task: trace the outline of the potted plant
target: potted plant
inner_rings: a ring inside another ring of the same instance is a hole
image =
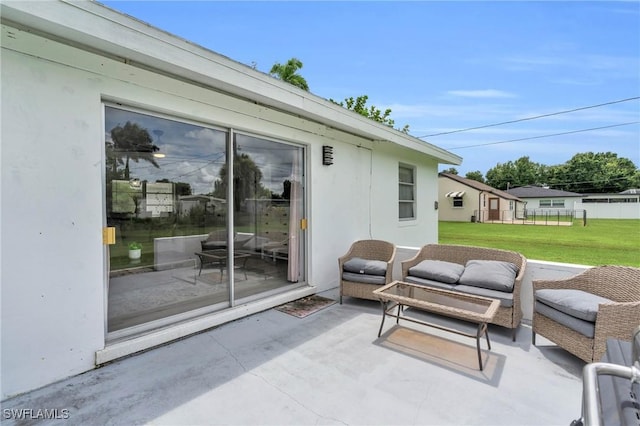
[[[136,259],[140,259],[142,246],[140,243],[136,242],[132,242],[128,244],[129,253],[128,251],[129,260],[130,259],[134,260]]]

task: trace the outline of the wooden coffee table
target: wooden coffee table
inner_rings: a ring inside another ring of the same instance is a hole
[[[372,292],[381,301],[383,314],[378,336],[380,337],[386,316],[388,315],[396,318],[396,324],[401,319],[476,339],[476,343],[479,367],[483,371],[480,343],[480,339],[484,334],[486,338],[488,349],[491,349],[488,333],[488,325],[494,318],[500,304],[499,300],[454,292],[442,289],[438,289],[400,281],[395,281]],[[477,331],[475,335],[448,327],[408,317],[402,314],[405,306],[477,324]],[[397,305],[397,314],[392,312]]]

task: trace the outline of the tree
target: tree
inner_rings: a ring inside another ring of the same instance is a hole
[[[442,171],[443,173],[447,173],[455,175],[457,175],[459,174],[458,170],[454,167],[449,167],[451,168]]]
[[[465,176],[465,178],[472,180],[479,181],[477,182],[485,183],[485,180],[482,173],[479,171],[474,171],[472,172],[468,172]]]
[[[368,95],[361,95],[354,99],[353,97],[345,98],[344,102],[337,102],[331,98],[329,101],[353,111],[358,113],[363,116],[386,125],[393,128],[395,124],[394,120],[389,117],[392,111],[389,107],[384,112],[374,106],[367,106],[366,103],[368,99]],[[402,129],[396,129],[405,133],[409,133],[409,125],[405,125]]]
[[[269,73],[277,78],[300,88],[306,91],[309,91],[309,87],[305,79],[296,72],[303,67],[303,63],[298,58],[290,58],[285,64],[275,63],[272,67]]]
[[[141,160],[147,161],[157,168],[161,168],[152,154],[160,149],[154,143],[148,131],[137,124],[127,121],[124,126],[116,126],[110,131],[113,146],[107,150],[107,155],[113,155],[113,159],[107,159],[112,168],[113,176],[117,175],[117,167],[124,164],[124,179],[130,179],[129,164],[130,160],[137,163]]]
[[[540,184],[546,180],[546,166],[530,161],[528,156],[524,156],[514,162],[510,161],[503,164],[499,163],[493,168],[488,170],[486,174],[486,183],[491,186],[497,189],[506,190],[513,187],[517,187],[534,184]]]
[[[271,192],[261,184],[263,176],[261,171],[248,154],[243,153],[235,156],[233,167],[234,178],[233,185],[234,207],[235,211],[240,211],[241,203],[250,198],[270,198]],[[219,174],[221,179],[215,182],[214,187],[213,196],[220,198],[226,199],[228,183],[228,169],[225,163],[221,168]]]
[[[565,165],[563,169],[566,184],[564,190],[581,193],[615,193],[639,186],[639,171],[631,160],[624,158],[618,158],[617,154],[611,152],[599,153],[588,152],[574,155]]]

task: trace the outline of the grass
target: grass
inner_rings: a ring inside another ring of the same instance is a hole
[[[589,219],[586,227],[579,221],[575,221],[573,226],[552,226],[530,225],[495,224],[463,222],[439,222],[439,244],[455,244],[488,247],[517,251],[523,254],[526,258],[540,260],[596,266],[601,265],[618,265],[640,267],[640,220]]]

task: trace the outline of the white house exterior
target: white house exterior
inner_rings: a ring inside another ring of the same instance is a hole
[[[519,218],[523,211],[524,204],[519,198],[480,182],[449,173],[440,172],[438,182],[438,198],[439,220],[446,221],[468,222],[511,221]]]
[[[376,238],[414,247],[437,241],[438,164],[460,165],[461,157],[351,112],[328,101],[93,2],[49,1],[45,2],[3,1],[0,5],[2,21],[2,82],[1,340],[1,399],[86,371],[95,366],[338,285],[337,259],[356,239]],[[174,186],[186,182],[196,195],[224,194],[226,213],[212,218],[205,216],[191,233],[175,211]],[[205,258],[217,265],[198,274],[195,254],[211,229],[226,229],[222,250],[235,255],[233,260]],[[128,123],[146,135],[149,144],[126,149],[120,132]],[[270,209],[250,207],[253,196],[239,194],[251,190],[263,200],[269,192],[287,200],[285,208],[274,202]],[[231,157],[240,164],[244,159],[255,166],[253,181],[228,166],[226,181],[222,172]],[[142,260],[126,258],[127,243],[143,238]],[[144,310],[137,305],[164,298],[171,311]],[[177,282],[187,294],[179,306],[170,302]],[[235,271],[248,260],[274,266]],[[158,181],[172,187],[149,196],[148,188]],[[333,148],[333,165],[323,165],[324,146]],[[116,194],[114,181],[125,179],[131,189]],[[256,288],[242,294],[252,275],[261,274]],[[159,260],[159,255],[174,256],[175,264]],[[142,197],[155,206],[151,211],[140,201]],[[213,289],[226,298],[213,300]],[[276,242],[279,232],[287,238]]]
[[[574,203],[575,209],[586,210],[588,218],[615,219],[640,219],[640,189],[631,189],[615,194],[584,194],[584,197]]]
[[[640,191],[633,189],[614,194],[582,194],[534,185],[511,188],[507,192],[526,201],[526,208],[529,214],[556,212],[572,212],[575,216],[581,218],[586,212],[586,219],[640,219]]]

